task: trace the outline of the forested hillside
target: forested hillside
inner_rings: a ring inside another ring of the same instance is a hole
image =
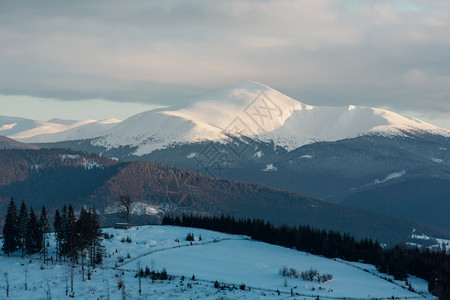
[[[71,203],[77,211],[84,205],[95,206],[101,215],[101,220],[105,221],[116,208],[119,195],[128,195],[136,202],[147,205],[159,214],[172,213],[176,214],[189,213],[204,215],[215,215],[226,214],[238,217],[262,218],[278,225],[309,225],[317,228],[351,233],[359,238],[370,237],[389,244],[407,240],[414,229],[429,236],[446,238],[450,237],[448,230],[422,224],[418,222],[342,206],[261,185],[211,177],[176,167],[146,162],[119,163],[115,161],[92,155],[64,150],[1,150],[0,155],[1,170],[0,185],[1,208],[3,213],[11,196],[19,201],[23,199],[28,206],[39,207],[45,204],[51,215],[56,207]],[[141,212],[131,220],[146,222],[146,212]]]

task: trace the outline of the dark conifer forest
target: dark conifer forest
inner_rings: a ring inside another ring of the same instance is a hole
[[[450,230],[433,226],[415,221],[347,207],[262,185],[232,180],[216,178],[173,166],[140,161],[132,162],[119,162],[92,154],[62,149],[43,149],[39,150],[0,150],[0,214],[4,216],[10,198],[24,199],[28,207],[39,208],[46,205],[50,219],[54,217],[55,210],[71,203],[74,209],[78,211],[84,206],[90,207],[95,206],[104,219],[108,217],[104,210],[115,206],[120,195],[128,195],[140,202],[150,205],[167,207],[164,212],[181,211],[187,214],[194,213],[212,215],[217,215],[222,213],[240,218],[260,218],[271,222],[276,225],[287,224],[291,226],[306,225],[321,229],[348,232],[357,238],[371,237],[387,244],[392,245],[410,238],[412,228],[431,237],[450,239]],[[150,222],[153,216],[143,223]]]
[[[56,260],[69,259],[73,262],[77,262],[80,257],[83,263],[85,258],[88,258],[91,266],[101,263],[103,246],[101,245],[102,233],[95,208],[86,209],[82,208],[77,219],[71,204],[62,208],[61,212],[56,210],[53,224],[57,246],[57,255]],[[23,258],[26,255],[39,254],[43,258],[44,262],[48,259],[48,234],[50,230],[46,207],[42,206],[39,218],[31,207],[29,211],[22,200],[20,211],[18,212],[14,201],[12,198],[9,203],[4,225],[3,230],[3,242],[2,251],[8,255],[19,250]]]

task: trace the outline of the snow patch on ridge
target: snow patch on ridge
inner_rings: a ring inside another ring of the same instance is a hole
[[[436,163],[442,163],[443,161],[443,159],[435,158],[431,158],[432,161]]]
[[[261,151],[257,151],[254,155],[254,157],[261,158],[263,156],[263,152]]]
[[[272,164],[267,164],[265,168],[261,170],[266,172],[271,171],[278,171],[277,167]]]
[[[186,158],[191,159],[195,158],[197,155],[197,153],[195,152],[194,152],[190,153],[190,154],[186,156]]]
[[[156,215],[162,212],[158,207],[147,203],[136,201],[138,202],[133,202],[132,205],[131,214],[140,216],[143,215]],[[121,212],[120,208],[116,205],[113,206],[105,207],[104,212],[106,214],[112,214],[119,213]]]
[[[387,175],[384,179],[380,180],[378,179],[374,180],[373,184],[378,184],[383,183],[387,181],[399,178],[406,174],[406,170],[403,170],[399,172],[395,172]]]
[[[149,204],[141,202],[137,202],[133,204],[132,213],[132,214],[137,215],[156,215],[161,212],[158,208]]]
[[[421,240],[432,241],[434,245],[428,246],[428,248],[436,250],[441,250],[445,249],[447,251],[446,252],[450,253],[450,240],[446,239],[436,238],[428,236],[422,233],[423,234],[417,234],[415,229],[413,229],[413,234],[412,232],[411,239],[414,240]],[[422,247],[424,247],[414,242],[413,242],[412,242],[407,243],[415,246]]]
[[[403,176],[407,173],[406,170],[401,170],[403,171],[395,172],[391,173],[386,176],[382,179],[375,179],[373,182],[360,186],[360,188],[363,188],[379,184],[392,180],[397,179]],[[352,190],[356,190],[357,188],[354,187],[350,189]]]
[[[6,124],[0,127],[0,131],[3,131],[10,130],[16,126],[17,124],[18,123],[13,123],[11,124]]]
[[[76,154],[77,155],[71,154],[62,154],[64,155],[60,155],[60,156],[62,160],[67,159],[75,160],[80,158],[80,155]]]

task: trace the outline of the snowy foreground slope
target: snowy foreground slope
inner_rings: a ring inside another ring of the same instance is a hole
[[[427,283],[421,279],[409,278],[414,289],[420,293],[411,292],[404,288],[404,282],[389,281],[385,279],[386,275],[377,273],[373,266],[336,260],[332,260],[302,252],[250,240],[243,236],[237,236],[199,229],[164,226],[142,226],[127,230],[105,229],[104,232],[115,235],[102,243],[106,249],[103,265],[94,270],[91,280],[82,281],[81,270],[79,266],[75,270],[74,281],[75,299],[122,299],[122,293],[118,288],[118,282],[123,280],[127,299],[285,299],[313,299],[317,297],[335,299],[346,297],[366,299],[398,297],[404,299],[429,299],[434,298],[426,291]],[[50,291],[51,299],[70,299],[65,295],[66,285],[70,286],[70,264],[44,265],[36,258],[20,258],[18,253],[16,257],[0,256],[0,299],[6,299],[6,275],[10,285],[10,299],[47,299],[48,295],[46,291]],[[279,269],[284,266],[291,267],[301,272],[313,268],[321,273],[330,273],[334,279],[324,283],[305,281],[300,278],[289,278],[286,282],[279,273]],[[167,269],[168,274],[175,277],[170,281],[156,281],[152,283],[148,278],[142,278],[142,297],[138,292],[138,280],[135,276],[138,264],[157,270]],[[193,233],[196,239],[192,244],[184,240],[188,233]],[[230,286],[222,290],[213,287],[216,280],[222,284]],[[54,242],[51,237],[51,249],[50,254],[54,255]],[[27,276],[28,289],[24,290],[25,276]],[[245,291],[238,288],[241,284],[245,284]],[[295,297],[290,297],[292,288]],[[131,243],[125,242],[127,238],[131,239]],[[195,282],[191,279],[195,274]]]

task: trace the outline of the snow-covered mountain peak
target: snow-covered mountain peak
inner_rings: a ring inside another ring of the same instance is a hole
[[[0,125],[5,135],[27,142],[50,142],[96,138],[91,142],[97,146],[103,146],[110,149],[122,146],[137,147],[135,155],[143,155],[172,145],[205,141],[213,141],[226,142],[231,135],[238,136],[244,135],[265,142],[272,142],[289,150],[294,149],[306,144],[321,141],[334,141],[369,134],[402,135],[406,132],[424,132],[450,137],[450,131],[413,118],[406,117],[384,109],[348,105],[344,107],[326,107],[307,105],[263,84],[248,80],[239,82],[229,87],[213,92],[189,102],[169,107],[155,109],[137,114],[121,122],[115,118],[101,121],[89,120],[77,122],[54,120],[50,122],[28,121],[18,120],[28,126],[21,126],[16,119],[6,118]],[[19,128],[28,128],[24,131],[19,131]]]
[[[248,80],[244,81],[241,81],[231,86],[210,93],[198,98],[193,101],[189,102],[182,106],[177,106],[168,110],[181,109],[191,110],[200,109],[207,105],[208,109],[212,108],[225,111],[229,108],[235,108],[244,109],[248,106],[251,105],[263,94],[272,102],[282,110],[291,108],[296,109],[306,109],[306,107],[312,108],[312,106],[306,105],[294,99],[283,94],[278,91],[263,84]]]
[[[131,117],[109,130],[105,136],[97,139],[94,144],[113,148],[124,145],[137,146],[136,155],[143,155],[171,145],[196,142],[208,140],[217,141],[224,141],[231,135],[243,135],[267,142],[272,141],[276,144],[291,150],[306,144],[318,141],[333,141],[373,133],[396,135],[401,134],[405,131],[426,132],[450,136],[450,131],[435,126],[413,118],[408,118],[386,110],[374,108],[350,105],[346,107],[320,107],[305,104],[281,93],[263,84],[251,81],[241,81],[234,85],[214,92],[186,104],[148,111]]]
[[[97,123],[102,124],[116,124],[121,122],[121,120],[113,118],[110,118],[108,119],[97,121]]]
[[[206,95],[186,104],[144,112],[131,117],[109,130],[105,136],[96,140],[94,144],[112,148],[122,145],[138,146],[137,154],[142,155],[173,144],[198,142],[206,140],[223,141],[230,134],[234,135],[257,136],[263,133],[274,131],[282,127],[295,111],[310,110],[315,107],[304,104],[262,84],[250,81],[241,81],[232,86]]]
[[[288,118],[292,115],[293,111],[312,108],[277,91],[262,84],[250,81],[241,81],[235,85],[212,93],[205,96],[181,109],[167,109],[163,113],[170,116],[176,116],[191,121],[197,125],[205,127],[209,126],[221,130],[227,130],[230,126],[239,125],[235,129],[244,135],[252,135],[261,133],[267,131],[272,131],[282,126]]]

